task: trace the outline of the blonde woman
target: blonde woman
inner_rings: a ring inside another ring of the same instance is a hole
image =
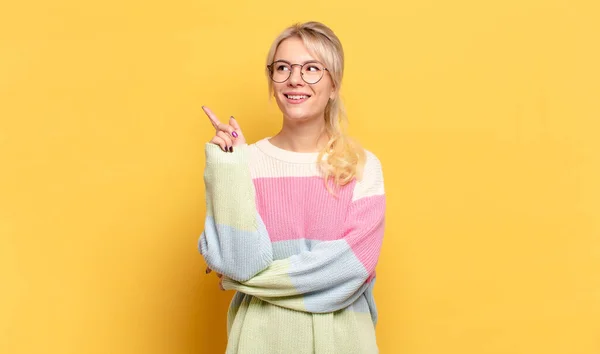
[[[283,115],[282,129],[275,135],[248,145],[238,122],[232,117],[224,124],[207,107],[203,108],[217,132],[206,146],[206,164],[205,175],[207,210],[204,230],[199,240],[199,250],[208,266],[207,273],[213,270],[220,275],[223,290],[236,290],[228,312],[228,338],[227,353],[252,354],[311,354],[315,353],[366,354],[378,352],[375,331],[377,312],[373,296],[375,273],[384,234],[385,202],[382,168],[377,156],[361,147],[344,133],[345,116],[339,93],[343,76],[344,58],[342,46],[336,35],[326,26],[315,21],[287,27],[274,41],[267,57],[266,71],[270,91]]]

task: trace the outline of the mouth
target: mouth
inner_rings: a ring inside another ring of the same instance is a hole
[[[286,98],[288,102],[294,104],[298,104],[304,102],[310,98],[312,96],[305,94],[283,94]]]

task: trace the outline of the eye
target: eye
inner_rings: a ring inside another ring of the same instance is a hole
[[[307,67],[307,71],[312,72],[317,72],[321,71],[321,68],[319,66],[315,65],[308,65]]]
[[[289,71],[290,69],[288,65],[284,64],[280,64],[282,63],[276,65],[276,70],[279,71]]]

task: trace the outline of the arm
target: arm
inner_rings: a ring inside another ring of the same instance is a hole
[[[265,301],[284,307],[300,311],[313,312],[332,312],[346,307],[352,303],[366,290],[375,274],[375,269],[383,240],[385,217],[385,197],[383,187],[383,177],[380,162],[372,155],[366,164],[364,179],[355,185],[354,196],[344,226],[344,235],[342,239],[322,242],[316,245],[313,249],[285,259],[273,261],[267,268],[250,279],[242,282],[223,277],[223,287],[228,290],[232,289],[255,296]]]
[[[248,165],[248,145],[237,146],[233,153],[225,153],[216,145],[207,142],[205,146],[206,162],[204,177],[206,188],[206,215],[204,231],[200,237],[198,247],[208,266],[215,271],[227,277],[240,281],[246,281],[265,268],[272,262],[272,245],[265,226],[257,211],[255,203],[255,192]]]

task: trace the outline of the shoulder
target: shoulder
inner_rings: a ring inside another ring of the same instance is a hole
[[[252,143],[248,143],[246,148],[248,152],[249,158],[250,163],[253,165],[260,164],[265,162],[265,157],[266,157],[265,153],[261,147],[261,144],[264,148],[264,139]]]
[[[353,201],[364,197],[379,195],[384,195],[384,182],[383,169],[381,161],[376,154],[366,149],[363,149],[365,154],[365,160],[361,178],[356,183],[353,195]]]
[[[383,173],[382,169],[382,165],[381,161],[376,154],[367,149],[363,149],[365,154],[365,161],[364,170],[366,174],[368,172],[373,173],[377,173],[381,174]]]

